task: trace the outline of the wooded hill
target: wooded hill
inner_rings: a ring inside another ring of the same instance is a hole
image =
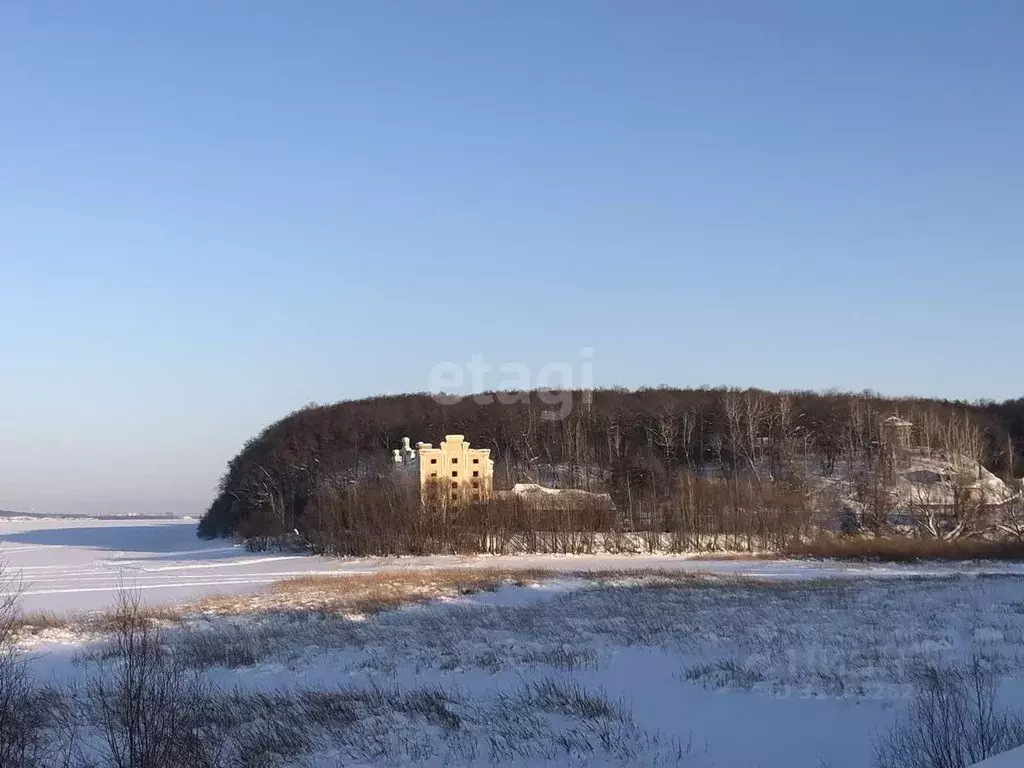
[[[464,434],[475,447],[489,447],[496,462],[496,488],[524,480],[610,492],[616,504],[617,519],[599,524],[617,530],[668,530],[685,536],[677,546],[720,534],[765,533],[773,525],[783,537],[811,534],[823,509],[807,480],[808,473],[827,478],[846,466],[876,467],[885,448],[884,419],[896,413],[915,424],[916,438],[935,450],[967,454],[1006,480],[1024,471],[1024,399],[998,403],[970,403],[910,398],[892,399],[869,393],[765,392],[757,389],[660,389],[506,393],[443,404],[429,394],[386,396],[303,408],[270,426],[247,443],[229,464],[215,500],[199,525],[199,536],[274,536],[298,530],[309,539],[331,519],[333,551],[389,551],[397,546],[378,536],[374,544],[341,546],[336,542],[368,525],[369,496],[354,502],[353,491],[388,483],[390,451],[405,437],[437,444],[446,434]],[[410,525],[412,501],[385,493],[389,527]],[[579,527],[580,521],[544,521],[535,525]],[[445,535],[445,543],[416,547],[458,548]],[[396,517],[395,506],[411,506]],[[373,524],[384,527],[380,514]]]

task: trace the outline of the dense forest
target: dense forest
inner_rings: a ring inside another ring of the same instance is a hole
[[[446,403],[428,394],[388,396],[302,408],[252,438],[229,464],[217,496],[198,527],[199,536],[273,537],[296,531],[321,551],[349,553],[399,553],[407,551],[492,551],[498,530],[506,543],[517,533],[588,530],[592,533],[671,532],[674,549],[714,546],[776,547],[832,524],[821,517],[835,514],[834,504],[809,479],[844,476],[866,512],[861,524],[880,536],[886,520],[882,470],[886,439],[883,421],[896,413],[914,423],[915,438],[931,450],[967,455],[1010,483],[1024,471],[1024,400],[972,403],[911,398],[891,399],[871,393],[764,392],[759,389],[653,389],[496,393]],[[425,512],[419,498],[390,483],[390,452],[405,437],[435,443],[451,433],[464,434],[475,447],[489,447],[495,460],[495,487],[529,481],[610,493],[615,505],[614,519],[589,511],[574,510],[575,517],[539,520],[520,509],[494,507]],[[969,534],[973,527],[961,524],[957,533]]]

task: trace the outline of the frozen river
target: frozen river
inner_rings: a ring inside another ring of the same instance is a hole
[[[322,559],[300,555],[252,553],[221,540],[209,542],[195,538],[196,520],[60,520],[7,518],[0,520],[0,562],[20,584],[23,608],[28,611],[84,611],[108,607],[121,585],[138,589],[146,602],[174,602],[210,594],[254,589],[278,580],[321,570],[326,566]]]

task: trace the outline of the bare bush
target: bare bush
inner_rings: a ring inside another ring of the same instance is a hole
[[[55,691],[37,684],[28,667],[28,660],[16,645],[22,622],[17,605],[20,590],[18,584],[0,569],[0,766],[7,768],[26,768],[43,765],[60,765],[63,755],[52,734],[62,711],[62,699]]]
[[[141,608],[139,593],[123,591],[119,594],[112,635],[102,652],[95,668],[76,697],[78,720],[81,730],[72,749],[74,765],[92,768],[202,768],[222,765],[223,735],[212,710],[213,692],[200,675],[185,668],[165,647],[160,632]]]
[[[928,667],[918,673],[915,682],[915,696],[906,715],[876,745],[876,765],[880,768],[966,768],[978,762],[1024,744],[1024,719],[1017,713],[998,707],[999,673],[997,663],[990,658],[975,655],[968,663],[944,668]]]
[[[1014,541],[1024,543],[1024,495],[1019,492],[1003,506],[1001,519],[997,524],[997,530]]]
[[[801,557],[852,559],[904,562],[931,560],[965,561],[970,560],[1024,560],[1024,540],[952,539],[897,537],[869,538],[856,536],[834,537],[823,536],[804,542],[797,542],[781,551],[788,556]]]

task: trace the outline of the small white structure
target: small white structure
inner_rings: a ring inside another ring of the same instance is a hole
[[[1015,492],[1000,479],[976,461],[964,456],[943,457],[927,455],[920,451],[910,451],[904,464],[896,473],[893,490],[901,505],[909,507],[951,507],[957,503],[958,497],[968,495],[975,501],[985,506],[999,506],[1014,498]]]
[[[904,419],[897,415],[892,415],[883,421],[883,428],[885,431],[887,442],[894,447],[907,448],[912,444],[913,432],[913,423]]]
[[[403,437],[401,448],[393,449],[393,458],[395,465],[408,469],[416,467],[418,463],[417,451],[412,448],[408,437]]]
[[[598,493],[575,489],[562,489],[550,488],[531,483],[516,483],[510,491],[497,491],[498,498],[516,499],[535,509],[550,509],[554,510],[586,508],[611,512],[615,510],[611,496],[607,493]]]

